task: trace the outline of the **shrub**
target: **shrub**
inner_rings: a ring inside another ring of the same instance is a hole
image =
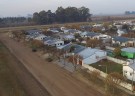
[[[47,58],[46,59],[47,62],[52,62],[53,60],[53,59],[49,57]]]

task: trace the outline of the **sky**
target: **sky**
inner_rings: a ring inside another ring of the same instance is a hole
[[[33,14],[34,12],[38,12],[44,10],[52,10],[53,13],[59,6],[63,6],[64,8],[70,6],[79,7],[84,6],[90,9],[90,12],[93,14],[121,14],[128,10],[131,11],[135,11],[135,0],[0,0],[0,17],[15,16],[27,16],[27,14]]]

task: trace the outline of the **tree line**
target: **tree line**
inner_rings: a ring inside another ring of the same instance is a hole
[[[40,24],[38,25],[49,24],[60,23],[75,22],[83,22],[92,20],[90,18],[91,14],[90,13],[89,8],[83,7],[78,8],[74,7],[68,7],[66,8],[60,7],[59,6],[55,12],[50,11],[52,10],[45,11],[45,10],[38,12],[33,13],[33,17],[29,18],[23,17],[10,17],[0,18],[0,27],[5,27],[16,26],[29,25],[33,25]]]

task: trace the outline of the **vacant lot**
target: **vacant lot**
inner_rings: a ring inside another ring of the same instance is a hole
[[[25,92],[21,86],[20,82],[18,80],[16,75],[15,75],[13,70],[11,70],[11,68],[7,65],[11,64],[10,59],[8,57],[6,48],[5,48],[1,42],[0,43],[0,96],[28,96]]]
[[[116,72],[117,72],[121,74],[122,74],[122,65],[120,64],[115,63],[111,61],[105,60],[98,62],[94,64],[89,65],[92,66],[93,66],[93,67],[102,71],[105,72],[107,71],[107,73]]]

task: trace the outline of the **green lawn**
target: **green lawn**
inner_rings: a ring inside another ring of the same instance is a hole
[[[7,65],[11,64],[10,60],[8,59],[8,55],[6,53],[7,49],[5,48],[1,42],[0,43],[0,96],[27,96],[25,92],[21,86],[21,84],[19,82],[17,77],[14,73],[14,71]]]
[[[105,60],[102,61],[89,65],[104,72],[106,72],[106,68],[107,69],[107,73],[116,72],[120,73],[121,75],[122,73],[122,68],[123,68],[121,64],[118,64],[111,61]]]

